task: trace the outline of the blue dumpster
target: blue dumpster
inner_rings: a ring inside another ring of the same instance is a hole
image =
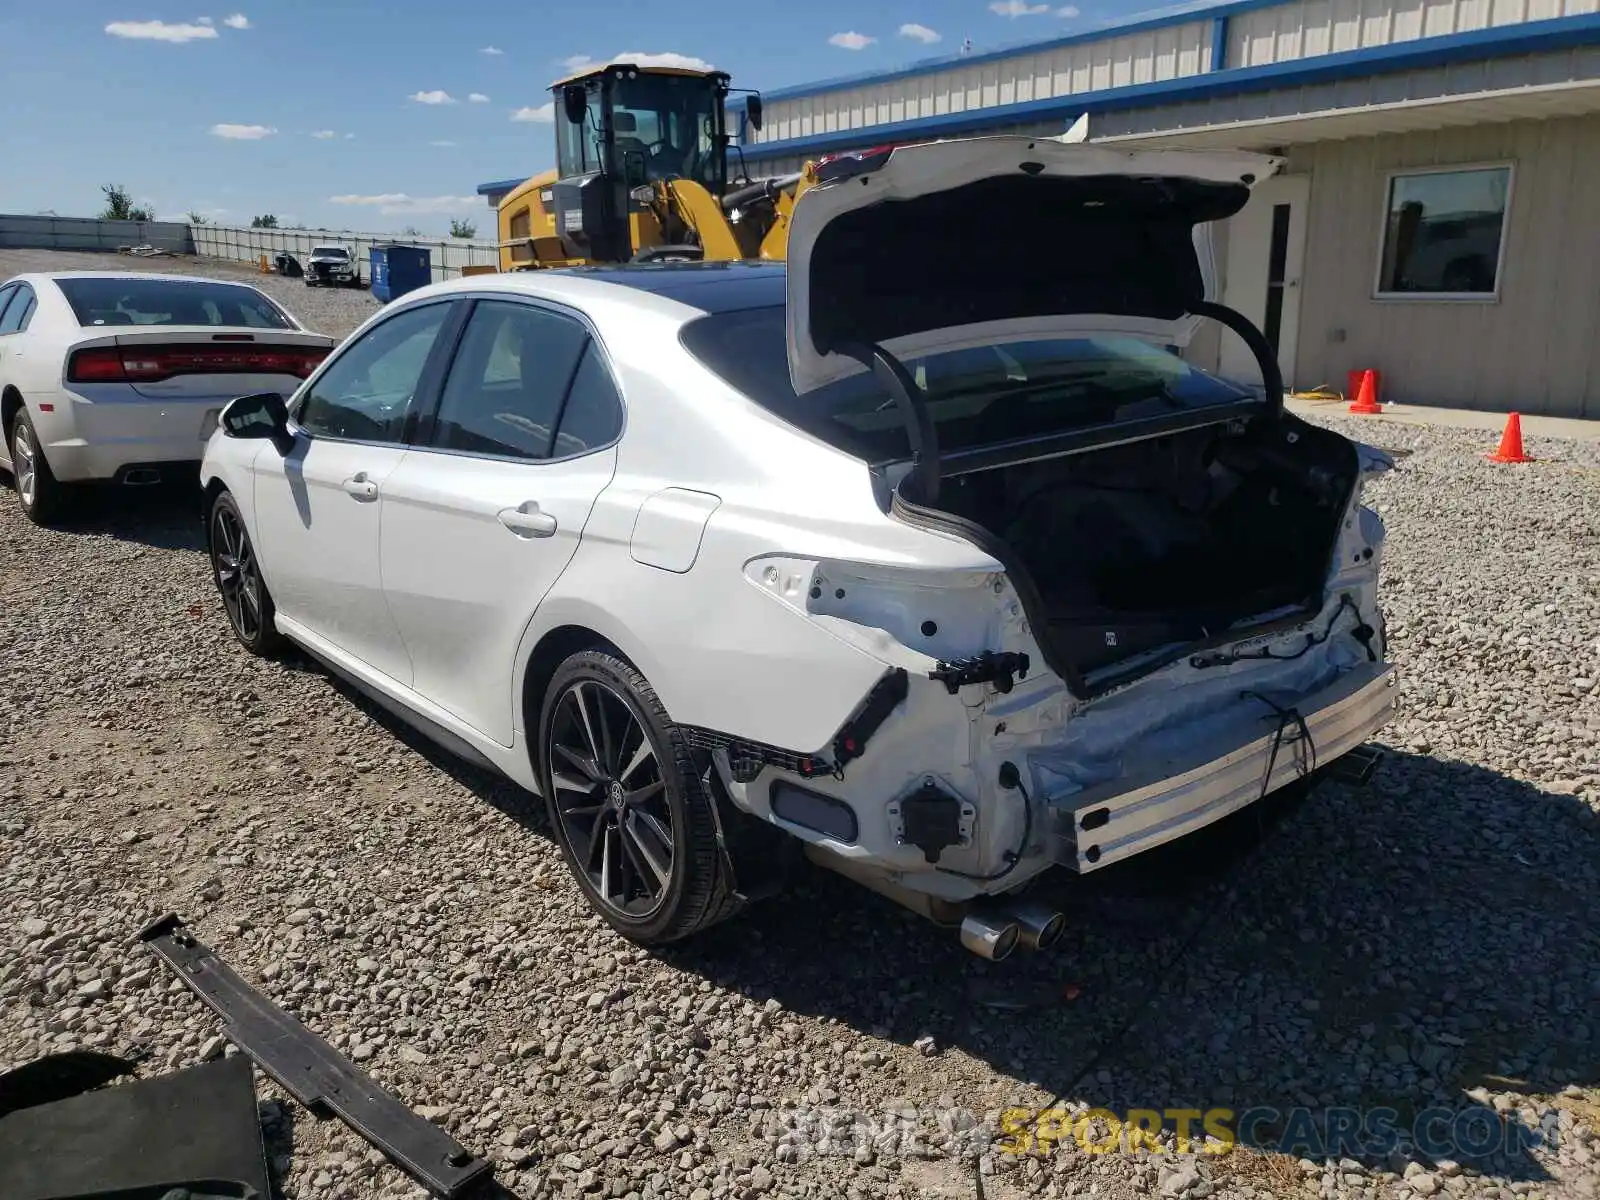
[[[386,303],[411,291],[426,285],[432,281],[430,251],[425,248],[399,244],[374,245],[370,252],[370,269],[371,293],[382,302]]]

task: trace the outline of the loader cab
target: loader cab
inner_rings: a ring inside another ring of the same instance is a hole
[[[727,138],[724,105],[731,84],[728,74],[668,68],[643,68],[627,63],[613,63],[557,83],[553,88],[557,136],[557,181],[553,189],[556,231],[569,258],[603,262],[627,262],[635,256],[630,216],[650,204],[661,184],[678,179],[699,186],[718,199],[727,191]]]

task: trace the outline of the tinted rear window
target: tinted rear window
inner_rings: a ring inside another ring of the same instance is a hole
[[[949,451],[1061,431],[1231,403],[1250,398],[1249,392],[1198,371],[1171,351],[1134,338],[1101,336],[1035,341],[957,351],[905,361],[927,393],[941,451]],[[782,305],[702,316],[684,326],[680,337],[692,354],[741,393],[781,418],[828,443],[868,461],[884,461],[909,456],[909,441],[894,402],[870,375],[858,375],[798,397],[789,380]]]
[[[210,326],[242,326],[254,328],[288,329],[294,326],[281,310],[252,289],[219,281],[87,277],[56,280],[81,326],[153,325]]]

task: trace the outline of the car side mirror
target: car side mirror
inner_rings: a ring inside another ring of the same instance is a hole
[[[760,95],[752,93],[748,96],[746,102],[746,113],[748,124],[753,131],[759,132],[762,128],[763,116],[762,101]]]
[[[582,124],[586,121],[588,105],[586,89],[580,85],[569,85],[563,88],[562,98],[565,116],[568,122],[574,124]]]
[[[224,436],[242,439],[269,439],[281,448],[291,441],[288,429],[288,416],[285,398],[280,393],[258,393],[235,398],[226,405],[219,416],[219,423]]]

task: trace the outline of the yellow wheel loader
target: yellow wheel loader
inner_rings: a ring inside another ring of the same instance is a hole
[[[497,209],[501,271],[653,261],[768,259],[782,261],[786,256],[789,216],[799,195],[815,182],[814,164],[791,176],[729,184],[725,101],[731,86],[727,73],[613,63],[582,72],[552,85],[557,168],[530,178],[504,197]],[[746,112],[752,127],[761,128],[760,96],[750,94]]]

